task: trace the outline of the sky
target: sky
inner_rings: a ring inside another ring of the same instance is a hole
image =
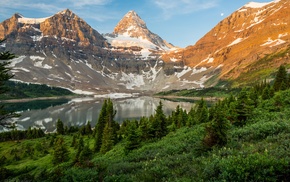
[[[11,17],[14,13],[19,13],[28,18],[40,18],[52,16],[58,12],[66,9],[70,9],[92,27],[100,33],[109,33],[113,32],[114,28],[117,24],[128,11],[133,10],[146,22],[147,28],[168,42],[179,47],[185,47],[194,44],[222,20],[241,7],[249,2],[249,0],[170,0],[36,0],[1,0],[0,13],[0,23]],[[271,2],[271,0],[253,0],[256,2]]]

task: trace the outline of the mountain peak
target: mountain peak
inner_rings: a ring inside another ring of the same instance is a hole
[[[74,14],[70,9],[66,9],[57,13],[58,14],[64,15],[71,16]]]
[[[126,13],[125,17],[134,17],[132,16],[139,17],[140,18],[137,13],[133,10],[131,10],[127,13]]]
[[[115,28],[114,31],[115,34],[121,34],[128,33],[130,36],[132,33],[132,31],[139,29],[147,29],[146,23],[145,23],[135,11],[131,10],[122,18]]]

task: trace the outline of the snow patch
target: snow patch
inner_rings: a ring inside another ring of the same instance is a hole
[[[177,62],[179,60],[175,58],[170,58],[170,61],[175,62]]]
[[[206,67],[202,67],[199,69],[193,68],[191,75],[197,74],[207,70],[207,68]]]
[[[122,71],[122,76],[120,80],[120,81],[124,81],[125,83],[126,88],[132,90],[134,86],[135,87],[139,87],[143,85],[145,85],[144,79],[142,75],[135,75],[131,73],[127,74],[123,72]]]
[[[39,60],[43,61],[45,58],[44,57],[36,56],[30,56],[30,59],[34,61]]]
[[[43,35],[39,35],[35,36],[30,36],[33,40],[34,42],[39,41],[41,41],[43,37]]]
[[[272,40],[271,38],[268,38],[267,42],[266,42],[260,46],[264,46],[271,45],[270,47],[276,46],[282,44],[286,43],[287,42],[281,39]]]
[[[208,62],[206,63],[213,63],[214,59],[215,58],[209,58]]]
[[[237,38],[237,39],[232,42],[232,43],[227,46],[228,47],[232,46],[241,42],[245,39],[241,38]]]
[[[27,69],[22,67],[14,67],[13,70],[10,71],[15,72],[19,72],[15,70],[21,70],[25,72],[29,72],[31,71]]]
[[[180,73],[175,73],[178,78],[180,78],[184,75],[192,70],[190,67],[185,66],[183,70],[184,71],[178,72]]]
[[[26,57],[27,56],[20,56],[20,57],[12,59],[10,62],[9,68],[10,67],[15,67],[16,65],[17,64],[23,61]]]
[[[279,0],[274,0],[274,1],[266,3],[252,2],[250,2],[243,7],[250,8],[263,8],[263,7],[273,3],[277,3],[281,1]]]
[[[288,35],[287,31],[286,33],[282,34],[279,34],[278,39],[279,37],[279,39]]]
[[[43,22],[47,19],[51,17],[41,18],[32,18],[20,17],[22,18],[18,18],[18,22],[20,23],[27,24],[39,24]]]

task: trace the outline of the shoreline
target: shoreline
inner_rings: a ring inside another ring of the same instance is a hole
[[[171,95],[161,96],[156,95],[154,96],[153,97],[169,99],[177,99],[175,98],[179,99],[183,99],[196,100],[201,100],[202,98],[207,101],[218,101],[223,99],[224,98],[214,97],[194,97],[178,96]]]
[[[29,98],[17,99],[1,100],[0,103],[2,102],[3,103],[17,103],[26,102],[38,100],[49,100],[64,99],[72,99],[78,97],[82,97],[78,95],[79,96],[61,96],[45,97]]]

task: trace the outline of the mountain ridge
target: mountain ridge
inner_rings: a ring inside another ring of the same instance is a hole
[[[249,3],[234,12],[219,23],[195,44],[185,48],[169,47],[162,49],[166,42],[148,29],[146,23],[133,11],[129,11],[116,26],[115,30],[110,34],[101,35],[70,10],[65,10],[45,19],[34,19],[35,24],[19,23],[17,15],[14,15],[0,24],[0,38],[7,38],[5,46],[0,46],[0,50],[6,49],[21,56],[13,62],[15,79],[27,82],[38,82],[93,94],[113,92],[155,92],[176,89],[187,89],[208,87],[217,85],[220,81],[235,82],[246,75],[253,74],[255,70],[269,69],[273,70],[281,64],[290,64],[289,57],[286,51],[283,57],[276,57],[268,66],[262,63],[255,67],[254,65],[268,55],[278,53],[290,47],[290,26],[286,23],[290,21],[290,1],[282,0],[276,0],[271,2],[259,4]],[[256,82],[271,75],[271,70],[266,73],[253,78]],[[245,80],[249,82],[254,80]]]

